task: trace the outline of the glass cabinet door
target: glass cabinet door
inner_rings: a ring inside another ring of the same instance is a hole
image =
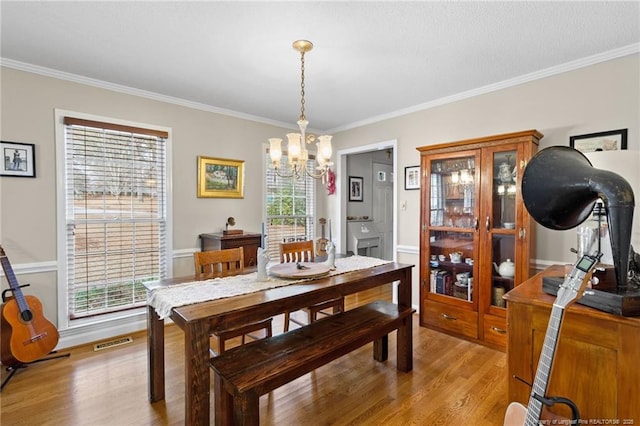
[[[429,293],[460,300],[466,302],[473,302],[474,260],[477,237],[478,215],[477,195],[480,175],[476,166],[478,159],[475,151],[471,151],[468,155],[460,154],[456,158],[448,157],[431,159],[429,166],[429,229]]]
[[[517,171],[518,152],[516,147],[511,150],[490,151],[489,155],[492,175],[490,187],[484,185],[484,189],[491,189],[491,211],[487,212],[486,224],[490,245],[486,251],[491,254],[490,264],[486,266],[491,268],[491,285],[488,306],[502,308],[506,307],[506,303],[502,296],[514,287],[514,281],[516,273],[515,263],[517,222],[516,198],[519,191]]]

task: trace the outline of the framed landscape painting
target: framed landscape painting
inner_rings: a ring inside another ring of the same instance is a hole
[[[244,161],[212,157],[198,156],[198,181],[197,196],[200,198],[244,198]]]

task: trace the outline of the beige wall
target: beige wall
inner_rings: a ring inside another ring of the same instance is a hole
[[[419,191],[405,191],[403,172],[406,166],[419,165],[419,154],[416,147],[439,143],[530,129],[537,129],[545,135],[539,149],[554,145],[569,145],[569,136],[628,127],[629,155],[638,156],[640,123],[640,82],[639,55],[635,54],[588,67],[410,114],[335,134],[336,150],[394,139],[398,140],[398,178],[396,182],[399,204],[406,200],[407,210],[398,210],[398,246],[418,247],[419,243]],[[551,231],[538,227],[537,259],[544,264],[560,261],[572,261],[574,257],[568,250],[575,241],[575,231]],[[640,225],[640,212],[634,216],[636,233]],[[414,264],[419,259],[414,255]]]
[[[56,257],[56,182],[54,108],[172,128],[173,250],[178,251],[174,264],[174,274],[181,275],[193,273],[193,263],[189,251],[199,246],[198,234],[220,231],[229,216],[235,217],[238,229],[259,232],[262,220],[263,170],[262,144],[269,137],[286,134],[285,129],[259,123],[71,82],[2,67],[1,85],[1,140],[36,144],[36,179],[0,177],[0,241],[13,265],[25,267],[47,264],[51,272],[18,276],[19,282],[32,284],[28,294],[34,294],[43,301],[46,317],[55,322],[57,313],[55,261]],[[198,155],[245,160],[245,199],[216,199],[196,197]],[[6,281],[2,278],[2,288],[6,287]]]
[[[36,144],[36,179],[0,177],[0,241],[13,263],[20,265],[26,273],[32,265],[50,272],[19,275],[20,282],[33,284],[29,291],[44,301],[46,316],[54,322],[56,317],[56,181],[54,135],[54,112],[55,108],[172,128],[173,248],[176,253],[174,274],[183,275],[192,271],[190,250],[199,246],[197,234],[221,230],[228,216],[236,217],[239,229],[259,231],[262,212],[263,172],[261,144],[269,137],[285,133],[285,129],[250,121],[2,67],[1,82],[1,140]],[[629,150],[639,151],[640,112],[639,55],[635,54],[592,66],[335,134],[333,151],[396,139],[398,143],[398,177],[396,181],[399,202],[407,201],[407,210],[398,210],[398,246],[418,248],[419,238],[419,191],[404,191],[402,172],[405,166],[419,165],[418,146],[527,129],[537,129],[545,135],[540,146],[567,145],[570,135],[622,128],[629,128]],[[196,160],[197,154],[246,160],[246,185],[244,200],[196,198]],[[539,229],[537,258],[543,262],[571,259],[568,250],[573,239],[556,232]],[[405,252],[398,257],[399,261],[417,263],[417,255]],[[319,204],[323,210],[326,191],[319,190]]]

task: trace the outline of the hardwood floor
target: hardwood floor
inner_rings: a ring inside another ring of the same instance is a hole
[[[506,357],[504,353],[419,327],[417,314],[414,318],[414,370],[410,373],[399,373],[395,367],[395,335],[390,338],[389,360],[381,365],[372,359],[370,344],[288,384],[260,398],[261,425],[359,425],[364,424],[383,425],[501,425],[507,403]],[[147,398],[147,357],[146,332],[134,334],[134,343],[95,352],[92,345],[70,349],[71,357],[34,364],[17,372],[0,394],[1,406],[0,421],[4,425],[182,425],[184,421],[184,391],[183,332],[174,325],[166,328],[166,401],[150,404]],[[347,298],[347,308],[390,296],[390,286],[386,286],[383,293],[378,290]],[[274,319],[274,333],[282,331],[282,315]]]

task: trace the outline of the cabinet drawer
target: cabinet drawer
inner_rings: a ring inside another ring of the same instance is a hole
[[[467,310],[441,303],[425,300],[423,303],[423,319],[426,324],[440,329],[463,335],[470,338],[478,339],[478,330],[477,323],[478,315],[476,312]]]
[[[491,315],[484,315],[483,320],[483,331],[484,341],[502,348],[506,348],[507,342],[507,331],[506,320],[507,319]]]

